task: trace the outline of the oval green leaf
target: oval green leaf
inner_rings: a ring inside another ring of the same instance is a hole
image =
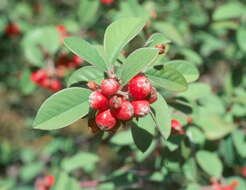
[[[171,61],[164,63],[166,68],[172,68],[181,73],[184,77],[188,83],[191,82],[193,82],[198,79],[199,75],[198,69],[190,62],[183,60],[174,60],[172,61]]]
[[[172,91],[177,92],[181,92],[186,90],[188,86],[188,85],[184,77],[179,72],[172,68],[165,68],[165,65],[161,70],[153,69],[149,70],[146,74],[155,86],[158,87],[166,89]]]
[[[33,124],[35,129],[50,130],[57,129],[65,127],[71,124],[77,120],[84,116],[88,113],[89,109],[88,99],[90,92],[89,90],[81,88],[73,87],[74,88],[70,88],[62,90],[49,97],[41,106],[37,114]]]
[[[171,131],[171,117],[170,112],[168,108],[168,106],[164,98],[158,92],[158,98],[156,102],[151,105],[152,109],[153,109],[153,113],[152,115],[156,123],[156,126],[159,131],[164,139],[166,140],[170,135]]]
[[[91,64],[96,66],[99,69],[103,71],[106,71],[107,69],[106,65],[103,59],[99,54],[95,48],[90,44],[86,41],[80,38],[74,37],[68,37],[70,38],[65,38],[64,41],[65,45],[74,53],[84,59]]]
[[[140,72],[144,70],[144,68],[149,67],[152,65],[157,58],[158,56],[158,49],[154,48],[140,48],[132,53],[127,57],[126,62],[122,67],[121,77],[122,81],[123,86],[124,85],[134,76]]]
[[[133,39],[142,29],[144,27],[145,23],[143,19],[131,17],[132,18],[125,18],[118,20],[114,22],[110,25],[107,28],[105,32],[104,39],[104,47],[108,62],[109,65],[112,65],[116,59],[119,53],[129,41]]]
[[[217,177],[217,178],[221,177],[223,169],[223,166],[221,161],[216,153],[208,152],[209,151],[200,150],[202,151],[198,151],[196,155],[196,158],[199,165],[206,173],[212,177]]]
[[[70,76],[68,80],[67,85],[70,86],[76,83],[84,81],[94,81],[98,83],[102,82],[101,81],[104,77],[104,73],[100,70],[98,69],[94,66],[86,66],[77,70]]]

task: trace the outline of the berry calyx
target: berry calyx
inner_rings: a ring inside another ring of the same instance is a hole
[[[119,96],[116,95],[114,96],[111,98],[110,98],[109,102],[109,106],[111,109],[115,109],[115,110],[121,107],[122,106],[123,98]]]
[[[129,93],[133,98],[135,100],[142,100],[146,98],[150,93],[151,91],[151,86],[152,86],[150,82],[147,77],[142,74],[141,74],[132,78],[129,83],[128,87]]]
[[[117,121],[116,119],[111,112],[110,109],[108,109],[104,111],[98,113],[96,117],[96,123],[97,125],[101,130],[105,130],[106,131],[110,130],[116,126]]]
[[[90,81],[87,83],[87,87],[93,91],[97,90],[99,87],[99,86],[96,82],[92,81]]]
[[[139,100],[131,102],[132,105],[134,110],[134,114],[136,117],[139,116],[143,116],[147,115],[150,111],[150,105],[148,101],[146,100]]]
[[[161,44],[157,45],[154,47],[159,49],[159,54],[164,54],[166,49],[166,46],[164,44]]]
[[[101,86],[102,94],[104,94],[106,96],[111,96],[118,92],[120,86],[119,82],[115,79],[111,78],[107,79],[106,79],[102,81]]]
[[[107,109],[109,104],[108,105],[108,100],[101,92],[101,90],[97,90],[97,91],[92,92],[89,97],[89,103],[92,108],[96,110],[102,111]]]
[[[125,121],[129,120],[133,117],[134,113],[134,110],[132,104],[128,101],[124,100],[121,105],[121,107],[114,111],[113,112],[117,119]]]

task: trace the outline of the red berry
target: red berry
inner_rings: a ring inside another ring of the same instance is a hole
[[[55,180],[54,176],[48,175],[50,176],[45,176],[44,178],[44,182],[45,186],[50,187],[55,183]]]
[[[50,88],[51,79],[50,78],[46,78],[40,82],[40,86],[44,87],[45,88]]]
[[[20,34],[20,30],[18,25],[15,23],[10,23],[5,29],[5,33],[9,36],[11,37],[16,36]]]
[[[242,166],[241,173],[244,178],[246,178],[246,166],[244,166],[243,168]]]
[[[117,109],[121,107],[123,100],[123,98],[119,96],[116,95],[114,96],[111,98],[110,97],[109,103],[109,107],[112,109]]]
[[[125,121],[129,120],[133,117],[134,113],[134,110],[132,104],[128,101],[124,100],[121,105],[121,107],[114,111],[113,112],[117,119]]]
[[[120,85],[118,81],[116,79],[110,78],[111,79],[106,79],[102,81],[101,86],[102,93],[106,96],[111,96],[115,94],[119,89]]]
[[[62,86],[60,81],[56,79],[54,79],[50,81],[50,88],[51,90],[56,92],[57,91],[61,90]]]
[[[107,109],[108,107],[108,100],[101,92],[101,90],[97,90],[97,91],[92,92],[89,97],[89,103],[92,108],[98,110],[102,111]]]
[[[104,4],[109,5],[113,3],[115,1],[113,0],[101,0],[101,3]]]
[[[183,127],[179,121],[174,119],[171,121],[171,123],[172,133],[175,134],[184,134],[185,132],[183,129]]]
[[[74,55],[72,59],[73,59],[73,61],[75,64],[75,66],[78,66],[83,63],[84,60],[78,56],[76,55]]]
[[[47,78],[47,74],[46,70],[42,69],[38,70],[34,72],[31,73],[31,80],[34,82],[39,83],[45,79]]]
[[[144,100],[139,100],[131,102],[134,110],[134,115],[137,116],[143,116],[147,115],[150,111],[150,105],[148,101]]]
[[[153,87],[152,86],[151,90],[148,100],[150,104],[154,103],[157,99],[157,92],[155,88]]]
[[[98,113],[96,117],[96,123],[101,130],[106,130],[106,131],[110,130],[116,126],[117,121],[116,119],[112,114],[110,110],[111,109],[108,109],[104,111]]]
[[[128,87],[129,92],[132,97],[136,100],[142,100],[144,99],[150,94],[151,90],[151,86],[152,86],[148,78],[143,75],[138,75],[136,76],[130,80]]]

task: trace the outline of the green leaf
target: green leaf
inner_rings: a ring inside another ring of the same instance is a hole
[[[196,144],[203,145],[206,139],[205,136],[201,130],[195,127],[189,127],[187,131],[187,135],[192,143]]]
[[[65,38],[64,41],[65,45],[74,53],[84,59],[91,64],[97,66],[99,70],[106,71],[107,69],[106,65],[103,59],[99,54],[95,48],[90,44],[86,41],[80,38],[74,37],[68,37],[70,38]]]
[[[153,119],[149,113],[148,115],[147,115],[143,117],[139,117],[137,123],[137,125],[147,131],[154,136],[155,134],[155,128],[156,124],[154,120]]]
[[[87,152],[80,152],[82,153],[78,153],[70,158],[67,158],[63,159],[61,165],[64,170],[68,172],[70,172],[77,169],[82,168],[87,172],[92,172],[95,168],[95,164],[99,161],[99,157],[97,155]]]
[[[217,178],[221,177],[223,169],[223,166],[221,161],[216,153],[208,152],[209,151],[199,150],[196,155],[196,160],[197,158],[198,163],[203,170],[212,177],[217,177]]]
[[[226,4],[223,4],[215,10],[214,14],[213,15],[213,19],[216,20],[220,20],[236,18],[242,16],[245,12],[245,5],[244,7],[241,3],[235,2],[230,2]]]
[[[182,168],[186,178],[191,181],[196,181],[197,175],[198,171],[197,173],[197,168],[195,160],[192,158],[191,158],[187,160],[184,164]]]
[[[67,85],[70,86],[79,82],[86,81],[86,82],[90,81],[94,81],[95,82],[100,83],[104,77],[104,73],[100,70],[99,70],[94,66],[86,66],[79,69],[72,73],[68,80]]]
[[[170,112],[168,108],[168,106],[164,98],[158,93],[158,98],[156,102],[151,105],[152,109],[153,107],[154,116],[156,124],[156,126],[159,131],[164,138],[165,140],[170,136],[171,130],[171,117]]]
[[[246,52],[246,45],[245,41],[246,37],[246,27],[241,27],[237,32],[237,42],[242,51]]]
[[[237,151],[242,158],[246,158],[246,137],[243,131],[239,130],[237,130],[233,132],[232,136],[234,145]]]
[[[198,79],[199,75],[199,73],[196,67],[191,63],[187,61],[183,60],[174,60],[172,61],[171,61],[164,63],[166,68],[170,68],[174,69],[183,75],[186,80],[188,83],[193,82]]]
[[[153,27],[158,31],[162,33],[169,39],[175,43],[181,46],[182,46],[186,43],[185,42],[183,37],[174,25],[170,23],[166,22],[157,22],[153,24]]]
[[[149,147],[150,146],[153,139],[153,136],[146,130],[145,129],[138,126],[137,125],[136,123],[132,123],[131,128],[132,136],[135,144],[138,148],[140,151],[145,152]]]
[[[131,17],[133,18],[126,18],[118,20],[114,22],[110,25],[107,28],[105,32],[104,39],[104,47],[108,62],[109,66],[113,64],[117,57],[119,53],[130,40],[131,40],[141,31],[145,24],[144,20],[137,18]]]
[[[131,130],[126,130],[124,131],[120,131],[115,134],[111,139],[111,143],[118,145],[124,146],[125,145],[130,145],[134,143],[133,138],[131,132]]]
[[[20,176],[22,180],[26,182],[29,181],[33,180],[38,174],[40,174],[43,169],[44,165],[44,163],[40,162],[32,162],[30,163],[29,163],[23,166],[20,171]]]
[[[35,90],[36,86],[30,79],[31,73],[32,72],[28,69],[26,69],[22,71],[22,74],[20,80],[20,84],[19,82],[21,92],[25,95],[27,95],[31,93]]]
[[[52,187],[51,190],[68,190],[66,189],[73,190],[79,190],[81,189],[78,182],[67,174],[66,172],[61,171],[60,170],[56,176],[55,174],[55,183]]]
[[[171,91],[178,92],[184,91],[187,89],[188,85],[184,77],[179,72],[174,69],[170,68],[165,68],[165,65],[161,70],[153,69],[149,70],[146,74],[156,87],[158,87],[166,89]]]
[[[172,42],[163,34],[161,33],[155,33],[151,35],[147,41],[146,40],[145,46],[152,47],[153,47],[160,44],[167,44]]]
[[[80,4],[78,10],[78,14],[79,20],[83,28],[87,28],[94,24],[97,20],[98,19],[100,14],[98,14],[99,9],[100,5],[100,1],[96,0],[80,0]]]
[[[121,76],[123,86],[124,85],[134,76],[145,69],[147,67],[151,67],[151,66],[157,58],[158,56],[158,49],[154,48],[140,48],[135,51],[128,56],[125,63],[122,67],[122,71]]]
[[[34,128],[46,130],[50,130],[62,128],[67,126],[84,116],[88,113],[89,109],[88,99],[90,92],[89,90],[81,88],[73,87],[74,88],[70,88],[62,90],[48,98],[41,106],[38,112],[34,121]]]

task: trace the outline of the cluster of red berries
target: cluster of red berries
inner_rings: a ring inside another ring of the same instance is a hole
[[[55,181],[55,180],[54,176],[49,175],[47,176],[46,176],[42,178],[37,179],[35,183],[35,190],[50,190],[53,185],[54,185]]]
[[[58,79],[54,78],[47,73],[49,73],[48,70],[44,69],[40,69],[32,73],[31,76],[31,80],[35,83],[44,88],[51,89],[49,90],[55,91],[59,91],[62,87],[61,81]]]
[[[115,1],[113,0],[100,0],[102,4],[109,5],[113,3]]]
[[[217,179],[213,178],[211,180],[212,184],[212,186],[211,184],[213,190],[236,190],[236,189],[239,184],[239,182],[237,181],[232,181],[231,184],[227,185],[224,185],[218,182]]]
[[[175,135],[181,135],[185,134],[185,130],[183,129],[183,125],[177,120],[173,119],[172,121],[171,119],[171,126],[172,134]]]
[[[157,91],[152,85],[148,78],[143,74],[139,74],[132,78],[127,85],[122,88],[118,80],[114,78],[109,78],[102,81],[100,86],[93,82],[90,82],[87,84],[90,89],[94,90],[91,94],[89,98],[89,103],[92,109],[98,111],[95,118],[96,124],[101,130],[108,131],[112,131],[118,123],[130,120],[134,117],[142,117],[146,115],[150,112],[150,104],[157,100]]]
[[[21,32],[19,26],[15,23],[10,23],[10,25],[9,23],[5,29],[5,34],[10,37],[18,36]]]
[[[31,80],[35,83],[44,88],[49,89],[53,91],[57,91],[61,90],[62,86],[61,80],[58,78],[62,78],[67,74],[67,70],[76,68],[82,64],[83,62],[83,60],[79,57],[75,55],[71,57],[70,57],[66,54],[61,54],[56,61],[54,71],[50,71],[47,67],[47,69],[40,69],[34,72],[32,72],[31,76]]]

